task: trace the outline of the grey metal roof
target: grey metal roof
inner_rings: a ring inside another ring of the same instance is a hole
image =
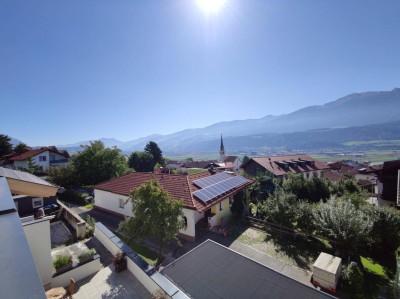
[[[179,287],[188,295],[194,298],[269,298],[273,299],[282,298],[334,298],[334,297],[305,285],[260,264],[208,239],[203,243],[185,255],[175,261],[162,270],[161,273]]]
[[[0,273],[0,282],[1,298],[46,298],[44,290],[38,273],[19,217],[17,212],[8,210],[8,213],[0,214],[0,263],[2,266]],[[0,178],[0,202],[7,202],[8,206],[13,205],[15,207],[7,182],[5,178]]]
[[[33,183],[47,186],[56,187],[58,187],[34,175],[29,173],[16,170],[8,169],[9,168],[0,167],[0,177],[4,177],[17,180]]]

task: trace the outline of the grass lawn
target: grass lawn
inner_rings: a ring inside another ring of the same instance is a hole
[[[129,240],[118,233],[117,236],[133,250],[150,265],[155,266],[155,265],[157,261],[157,253],[151,250],[145,246],[133,240]]]
[[[378,263],[374,261],[371,258],[360,256],[361,262],[365,270],[370,272],[373,274],[380,276],[385,279],[388,280],[390,280],[389,279],[385,271],[383,266],[382,266]]]
[[[232,228],[231,235],[238,241],[254,248],[264,253],[274,257],[287,263],[298,267],[308,271],[311,271],[314,262],[322,251],[329,253],[331,252],[331,248],[329,244],[316,239],[312,239],[295,238],[290,235],[272,233],[249,227],[236,226]]]

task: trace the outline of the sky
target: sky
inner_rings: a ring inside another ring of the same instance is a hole
[[[216,122],[252,118],[289,113],[306,106],[323,104],[355,92],[390,90],[400,85],[400,1],[339,0],[335,1],[281,0],[226,0],[222,8],[212,12],[203,10],[199,0],[120,0],[50,1],[0,0],[0,134],[7,134],[30,145],[65,144],[108,137],[126,141],[153,134],[167,134],[189,128],[205,127]]]

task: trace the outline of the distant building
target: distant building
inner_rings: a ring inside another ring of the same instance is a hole
[[[21,154],[14,154],[9,158],[8,158],[6,163],[8,167],[15,169],[28,168],[28,164],[30,160],[40,167],[45,171],[51,166],[66,166],[70,161],[70,156],[68,152],[64,150],[59,150],[54,146],[50,146],[48,147],[44,147],[37,149],[28,150]]]
[[[218,163],[216,163],[220,166],[218,168],[222,170],[237,172],[239,171],[241,163],[241,161],[238,156],[226,156],[223,141],[222,135],[221,134],[220,154],[220,158]]]
[[[324,163],[304,154],[298,154],[297,155],[267,156],[250,158],[246,163],[241,166],[242,170],[252,176],[254,176],[260,172],[268,172],[276,177],[284,179],[289,174],[303,174],[305,178],[316,177],[321,177],[323,171],[329,169]]]

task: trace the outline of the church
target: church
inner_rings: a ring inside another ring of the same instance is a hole
[[[222,170],[231,171],[238,173],[240,168],[241,162],[241,161],[238,156],[226,156],[223,142],[222,133],[221,135],[220,154],[220,158],[218,164],[218,168]]]

